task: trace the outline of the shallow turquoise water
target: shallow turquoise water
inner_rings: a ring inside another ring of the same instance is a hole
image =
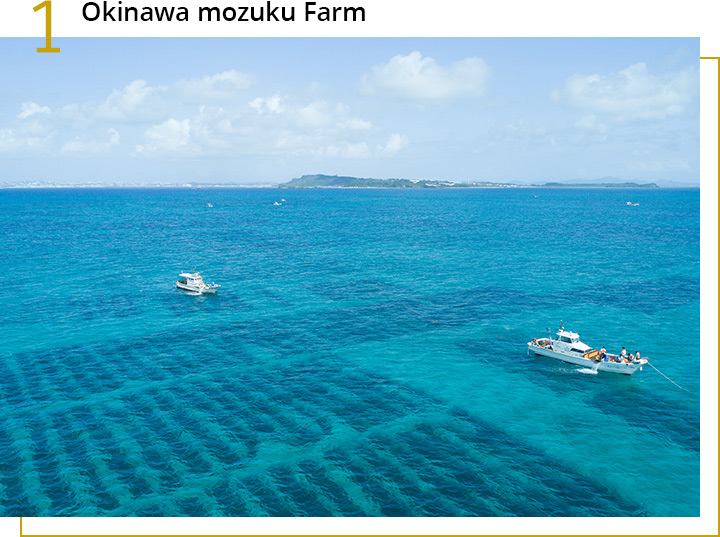
[[[0,190],[0,223],[5,235],[0,255],[0,317],[4,330],[0,383],[0,514],[4,516],[212,516],[699,516],[699,190],[490,189],[486,190],[75,190]],[[648,367],[629,378],[589,373],[545,358],[526,355],[526,342],[561,321],[591,345],[638,350],[685,390],[679,389]],[[177,273],[195,268],[222,286],[218,296],[190,297],[173,288]]]

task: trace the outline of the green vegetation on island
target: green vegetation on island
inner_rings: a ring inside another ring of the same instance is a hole
[[[441,188],[445,188],[455,186],[454,184],[446,181],[428,180],[414,180],[393,178],[388,179],[361,178],[345,176],[334,176],[318,174],[312,175],[303,175],[302,177],[293,179],[287,183],[281,184],[279,188]]]
[[[579,188],[659,188],[657,184],[653,183],[640,184],[632,182],[573,183],[548,182],[543,185],[527,185],[508,183],[496,183],[487,181],[479,182],[457,182],[438,180],[418,180],[391,178],[387,179],[365,178],[332,175],[314,174],[300,177],[279,185],[280,188],[437,188],[516,188],[520,187]]]

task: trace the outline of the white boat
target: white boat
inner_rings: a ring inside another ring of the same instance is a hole
[[[176,282],[176,287],[196,295],[205,294],[215,294],[220,285],[215,284],[213,283],[209,285],[204,282],[201,275],[198,273],[180,273],[179,278]]]
[[[593,349],[580,341],[578,334],[566,330],[561,326],[554,339],[548,338],[534,339],[528,343],[528,353],[550,357],[567,363],[584,366],[594,371],[600,371],[631,375],[649,361],[645,357],[636,358],[632,353],[626,357],[604,353],[600,350]]]

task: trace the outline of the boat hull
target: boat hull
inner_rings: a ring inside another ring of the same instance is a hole
[[[186,285],[180,282],[176,282],[176,287],[182,290],[187,291],[194,294],[216,294],[217,287],[212,287],[200,288],[192,286]]]
[[[594,370],[618,374],[631,375],[643,366],[647,361],[643,359],[639,361],[627,362],[602,361],[596,362],[581,355],[576,355],[559,352],[540,346],[532,342],[528,342],[528,353],[549,357],[566,363],[583,366]]]

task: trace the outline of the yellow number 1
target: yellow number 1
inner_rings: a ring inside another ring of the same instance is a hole
[[[45,36],[46,40],[46,46],[43,48],[37,48],[37,53],[56,53],[60,52],[60,48],[53,48],[51,42],[51,0],[46,0],[33,8],[35,12],[36,12],[43,8],[47,8],[46,13],[46,32]]]

